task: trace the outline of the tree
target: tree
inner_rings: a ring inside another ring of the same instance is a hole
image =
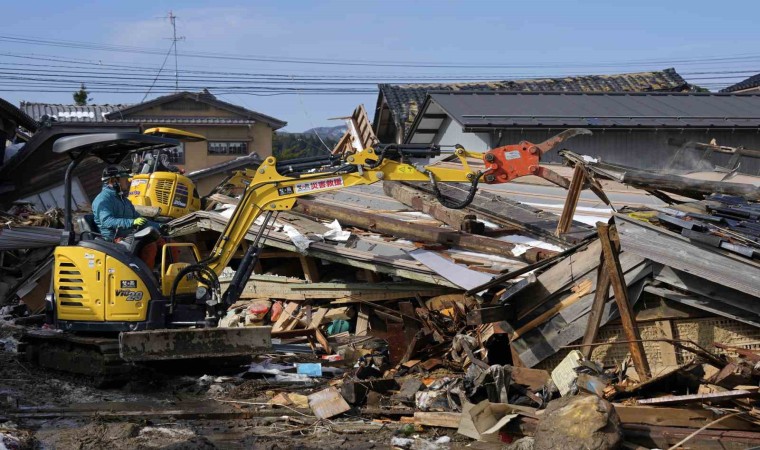
[[[88,102],[93,100],[87,97],[90,95],[85,86],[84,83],[82,83],[79,91],[73,92],[73,97],[74,101],[77,106],[86,106]]]

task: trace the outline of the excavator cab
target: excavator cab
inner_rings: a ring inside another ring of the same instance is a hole
[[[132,166],[133,174],[128,199],[145,215],[159,219],[175,219],[201,209],[201,200],[195,185],[180,169],[173,165],[172,159],[176,160],[176,148],[184,142],[197,142],[206,140],[205,136],[181,130],[163,127],[156,127],[144,131],[144,135],[178,140],[177,145],[172,147],[152,148],[137,152],[132,155]]]

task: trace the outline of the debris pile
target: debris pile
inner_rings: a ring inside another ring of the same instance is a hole
[[[256,442],[276,443],[278,435],[357,436],[402,448],[448,448],[452,443],[478,441],[513,448],[617,448],[622,445],[667,448],[685,443],[696,449],[718,439],[727,447],[760,445],[758,401],[760,381],[760,212],[752,187],[705,194],[692,183],[685,191],[651,173],[658,204],[617,208],[594,227],[574,220],[574,197],[586,186],[610,203],[599,180],[625,181],[625,169],[566,154],[575,174],[564,210],[559,217],[486,190],[462,211],[438,209],[428,189],[389,182],[382,188],[355,189],[306,200],[291,213],[281,213],[263,234],[263,251],[239,301],[230,307],[219,325],[226,327],[270,326],[273,348],[231,368],[202,367],[210,373],[191,383],[194,397],[170,405],[155,403],[138,410],[111,401],[105,414],[112,419],[173,417],[195,422],[193,429],[146,424],[129,432],[135,446],[147,438],[212,445],[200,430],[220,426],[197,420],[237,421]],[[217,210],[195,212],[168,224],[170,236],[207,248],[223,229],[235,199],[217,194]],[[78,417],[106,408],[102,405],[15,407],[7,416],[15,421]],[[440,186],[441,193],[457,201],[467,196],[467,188]],[[223,289],[235,272],[231,267],[220,278]],[[252,241],[260,225],[253,225],[248,238]],[[346,437],[346,447],[361,441]]]
[[[53,249],[61,240],[61,228],[63,228],[63,210],[54,208],[44,212],[37,211],[28,203],[17,203],[7,211],[0,211],[0,275],[0,311],[7,311],[6,314],[22,315],[26,310],[33,314],[41,312],[44,306],[44,296],[50,284],[50,258]]]

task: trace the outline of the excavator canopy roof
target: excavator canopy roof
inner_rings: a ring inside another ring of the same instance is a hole
[[[198,142],[207,140],[203,135],[173,128],[163,127],[156,127],[145,130],[143,134],[177,139],[184,142]]]
[[[58,139],[53,146],[53,152],[60,154],[69,154],[73,159],[85,152],[99,158],[108,163],[117,163],[130,153],[150,148],[152,149],[173,147],[181,144],[179,140],[130,132],[118,132],[116,133],[103,133],[69,136]]]

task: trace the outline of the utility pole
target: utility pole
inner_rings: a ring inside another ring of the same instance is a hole
[[[177,43],[177,41],[186,39],[184,36],[177,37],[176,26],[176,22],[177,16],[174,15],[172,11],[169,11],[168,15],[173,31],[173,36],[171,39],[173,43],[174,54],[175,64],[175,92],[179,92],[178,71]]]

